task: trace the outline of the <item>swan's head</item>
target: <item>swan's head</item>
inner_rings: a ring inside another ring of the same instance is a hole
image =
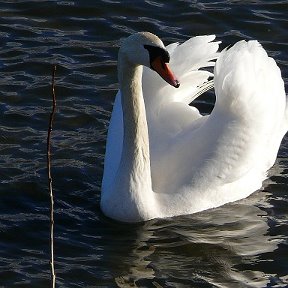
[[[158,73],[166,82],[177,88],[181,85],[180,84],[169,67],[168,64],[170,60],[170,56],[162,41],[155,35],[151,33],[147,32],[140,32],[131,35],[123,41],[118,54],[125,58],[127,62],[131,63],[131,65],[142,65],[150,68]]]

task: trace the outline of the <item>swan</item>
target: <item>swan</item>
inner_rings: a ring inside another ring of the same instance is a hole
[[[158,37],[148,32],[139,32],[128,37],[122,42],[118,56],[118,76],[120,88],[116,96],[108,131],[102,185],[100,206],[105,215],[116,220],[126,222],[138,222],[193,213],[212,208],[247,197],[262,186],[262,182],[267,176],[267,170],[274,164],[281,141],[288,128],[288,113],[286,96],[280,70],[273,59],[269,57],[258,41],[240,41],[230,48],[218,53],[219,43],[214,41],[215,35],[193,37],[182,44],[174,43],[166,47]],[[189,105],[199,94],[209,86],[211,73],[202,68],[213,67],[216,102],[214,108],[210,115],[202,116],[196,108]]]

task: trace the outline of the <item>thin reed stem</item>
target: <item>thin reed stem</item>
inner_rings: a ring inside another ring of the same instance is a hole
[[[56,278],[54,266],[54,199],[52,183],[51,166],[51,137],[54,117],[56,109],[55,83],[56,65],[53,66],[52,77],[52,97],[53,101],[52,112],[50,113],[50,117],[48,130],[47,143],[47,161],[48,179],[50,198],[50,263],[51,279],[51,283],[50,287],[55,288]]]

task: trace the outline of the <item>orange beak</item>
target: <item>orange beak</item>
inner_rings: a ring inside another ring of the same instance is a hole
[[[163,61],[161,57],[156,57],[151,63],[151,68],[155,71],[168,83],[172,86],[176,88],[178,88],[180,85],[179,81],[178,81],[173,73],[169,67],[168,64]]]

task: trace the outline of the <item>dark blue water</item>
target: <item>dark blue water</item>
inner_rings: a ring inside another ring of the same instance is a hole
[[[116,62],[119,39],[137,31],[148,30],[160,36],[166,44],[175,41],[183,41],[192,36],[213,33],[223,42],[223,47],[242,39],[258,39],[280,66],[287,90],[288,78],[288,1],[238,1],[234,0],[202,1],[191,0],[173,1],[121,1],[111,0],[83,1],[8,0],[0,2],[0,174],[0,287],[49,287],[50,280],[49,253],[49,198],[46,169],[46,141],[49,116],[51,108],[51,78],[52,64],[57,63],[56,92],[57,108],[52,141],[52,168],[55,199],[55,263],[57,287],[288,287],[288,137],[283,140],[276,163],[262,189],[247,199],[213,210],[174,219],[156,220],[136,225],[123,225],[105,218],[100,211],[99,204],[106,134],[115,94],[117,90]],[[206,113],[213,108],[213,98],[209,94],[198,100],[197,105]]]

